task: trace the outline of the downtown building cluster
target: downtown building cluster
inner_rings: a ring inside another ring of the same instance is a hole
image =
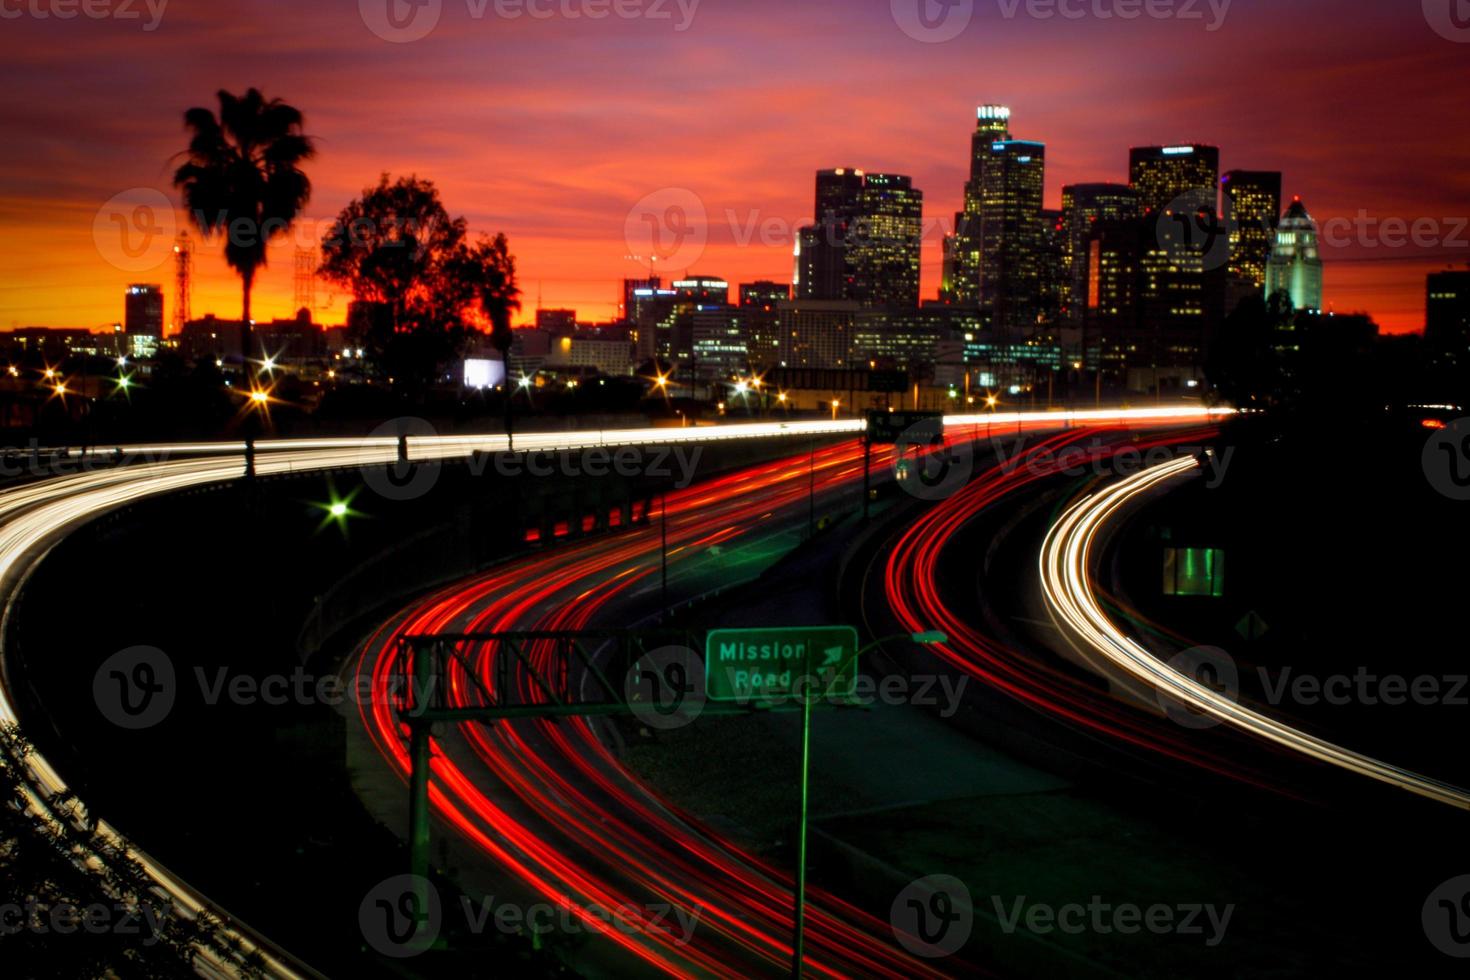
[[[657,277],[624,281],[622,311],[634,362],[664,365],[694,393],[747,377],[773,377],[775,385],[801,391],[851,392],[854,408],[864,392],[911,390],[942,401],[993,393],[1046,397],[1060,387],[1122,393],[1186,393],[1200,385],[1209,339],[1241,300],[1284,291],[1298,310],[1320,310],[1323,278],[1315,224],[1298,199],[1283,215],[1281,173],[1237,170],[1221,175],[1218,148],[1199,144],[1132,148],[1126,182],[1065,186],[1058,211],[1045,208],[1046,145],[1012,135],[1010,108],[986,104],[977,113],[961,210],[943,241],[943,275],[937,300],[920,299],[920,262],[925,230],[923,194],[908,176],[841,166],[816,173],[812,220],[797,231],[791,281],[731,284],[721,277],[692,275],[666,283]],[[622,356],[601,346],[617,337],[575,330],[568,322],[511,370],[562,364],[581,344],[586,363]]]

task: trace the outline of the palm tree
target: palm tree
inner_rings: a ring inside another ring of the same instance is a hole
[[[286,230],[310,198],[311,184],[298,165],[316,155],[312,140],[302,133],[302,115],[297,109],[275,98],[268,101],[253,87],[242,97],[220,90],[218,118],[209,108],[195,107],[185,113],[184,122],[191,135],[186,162],[177,169],[172,182],[180,189],[191,220],[206,236],[224,230],[226,237],[224,251],[226,262],[240,274],[243,286],[242,371],[251,355],[251,291],[257,270],[265,265],[268,240]]]
[[[521,309],[520,297],[521,291],[517,282],[514,256],[510,254],[505,234],[497,234],[493,239],[481,238],[471,253],[476,273],[476,284],[482,310],[491,323],[490,343],[501,355],[506,374],[504,403],[505,425],[509,448],[513,449],[512,414],[512,401],[514,390],[509,374],[509,354],[513,344],[512,313]]]

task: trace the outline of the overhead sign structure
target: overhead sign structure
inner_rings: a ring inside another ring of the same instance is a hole
[[[868,413],[867,428],[868,439],[871,444],[892,445],[902,442],[909,445],[925,444],[936,445],[943,443],[944,419],[942,412],[899,411],[873,411]]]
[[[856,688],[858,637],[855,628],[834,626],[717,630],[708,634],[705,670],[708,701],[745,703],[788,699],[805,695],[821,699],[852,697]]]

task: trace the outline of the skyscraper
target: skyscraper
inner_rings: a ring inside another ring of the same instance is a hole
[[[1139,216],[1138,194],[1128,185],[1109,183],[1090,183],[1065,186],[1062,191],[1062,220],[1065,234],[1063,260],[1071,286],[1062,315],[1074,324],[1084,320],[1087,306],[1091,252],[1087,246],[1090,231],[1101,222],[1128,221]]]
[[[824,300],[851,300],[865,307],[918,307],[923,192],[913,188],[911,178],[894,174],[867,173],[850,168],[819,171],[816,184],[816,222],[798,231],[797,298]]]
[[[1282,177],[1281,172],[1233,170],[1221,177],[1223,213],[1230,243],[1229,271],[1231,279],[1252,286],[1257,293],[1264,288],[1268,262],[1282,209],[1281,200]]]
[[[1276,232],[1274,245],[1267,265],[1265,287],[1267,298],[1281,291],[1288,293],[1296,309],[1318,311],[1322,309],[1323,291],[1323,267],[1319,252],[1318,226],[1297,196],[1282,218]]]
[[[161,284],[136,284],[128,286],[125,296],[124,328],[130,339],[136,337],[148,337],[156,341],[163,337],[164,312],[163,307],[164,301]]]
[[[982,170],[979,207],[980,269],[979,299],[981,308],[992,313],[994,325],[1004,328],[1034,326],[1041,307],[1042,244],[1041,214],[1044,188],[1045,146],[1038,142],[1019,140],[992,141]]]
[[[1140,206],[1145,212],[1162,212],[1168,210],[1195,212],[1208,210],[1210,214],[1218,214],[1217,201],[1219,177],[1219,151],[1216,147],[1204,145],[1135,147],[1130,152],[1130,184],[1138,194]]]
[[[981,213],[986,171],[992,159],[992,148],[995,143],[1010,139],[1009,122],[1012,114],[1009,107],[997,105],[982,105],[977,108],[977,125],[971,137],[970,173],[964,189],[964,209],[956,215],[954,232],[946,238],[946,274],[941,293],[943,301],[973,306],[980,302],[981,262]]]
[[[1425,342],[1436,355],[1449,355],[1453,364],[1470,363],[1470,270],[1452,270],[1432,273],[1427,278]]]

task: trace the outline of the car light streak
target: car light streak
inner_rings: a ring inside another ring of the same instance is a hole
[[[1245,732],[1301,754],[1451,806],[1470,810],[1470,792],[1335,744],[1289,726],[1241,704],[1169,666],[1125,634],[1104,614],[1092,582],[1092,565],[1100,533],[1128,506],[1168,481],[1183,478],[1198,469],[1198,460],[1186,457],[1144,471],[1072,506],[1049,531],[1040,556],[1040,571],[1047,604],[1056,621],[1122,671],[1174,699]]]

